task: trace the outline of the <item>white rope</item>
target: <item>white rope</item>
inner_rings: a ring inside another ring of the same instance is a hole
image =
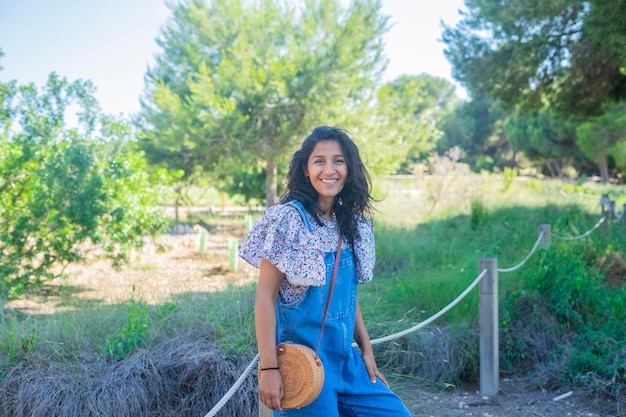
[[[590,199],[594,199],[598,198],[598,196],[593,194],[587,194],[580,191],[577,191],[576,194],[581,197]],[[570,198],[572,194],[568,194],[562,187],[561,189],[560,187],[559,192],[562,196],[566,198]]]
[[[371,341],[372,345],[378,344],[396,339],[411,333],[427,325],[441,316],[461,301],[480,281],[486,274],[488,270],[484,269],[480,274],[459,296],[444,308],[429,318],[410,328],[388,336],[372,340]],[[355,348],[357,343],[352,343]]]
[[[499,273],[500,272],[511,272],[523,266],[534,253],[538,247],[541,242],[543,238],[544,231],[542,229],[539,234],[538,238],[530,252],[525,258],[525,259],[515,266],[514,267],[506,268],[498,268]]]
[[[579,191],[578,194],[578,195],[583,197],[585,198],[592,199],[596,199],[598,197],[597,195],[589,194],[584,193]]]
[[[588,236],[596,229],[607,219],[604,215],[592,228],[583,234],[575,237],[562,237],[555,235],[551,236],[557,239],[570,241],[572,240],[576,240],[584,238]]]
[[[214,417],[221,409],[231,398],[234,394],[240,387],[254,367],[259,359],[259,354],[257,354],[252,361],[247,367],[240,377],[224,396],[204,417]]]

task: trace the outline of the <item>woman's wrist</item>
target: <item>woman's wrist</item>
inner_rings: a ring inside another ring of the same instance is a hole
[[[357,345],[362,352],[365,350],[372,350],[372,347],[371,342],[369,338],[365,338],[365,339],[358,336],[354,338]]]

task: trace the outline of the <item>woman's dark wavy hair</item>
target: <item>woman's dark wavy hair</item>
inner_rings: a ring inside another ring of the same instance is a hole
[[[359,237],[356,223],[360,215],[372,220],[374,210],[372,204],[374,200],[371,195],[371,178],[361,159],[358,147],[342,128],[327,126],[321,126],[316,128],[303,141],[300,148],[293,155],[288,170],[286,190],[280,199],[280,203],[285,203],[292,200],[299,200],[306,210],[322,225],[320,215],[324,214],[318,206],[318,194],[305,175],[305,170],[310,156],[319,141],[335,141],[340,144],[348,170],[348,174],[342,190],[336,198],[333,207],[340,228],[351,243]]]

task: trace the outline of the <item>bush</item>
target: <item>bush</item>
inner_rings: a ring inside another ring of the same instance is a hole
[[[0,292],[13,297],[58,275],[68,263],[79,261],[90,251],[100,251],[117,264],[124,261],[129,247],[143,245],[143,234],[156,234],[169,224],[156,205],[169,178],[162,173],[149,174],[143,157],[131,150],[132,131],[129,126],[97,114],[89,83],[77,82],[70,84],[52,74],[41,96],[32,85],[15,89],[6,88],[1,102],[0,124],[6,128],[0,131]],[[78,115],[84,130],[66,128],[64,123],[65,109],[75,99],[84,111]],[[102,128],[99,136],[94,137],[96,123]],[[14,118],[20,123],[20,129],[12,128]]]
[[[563,377],[572,382],[592,382],[596,385],[607,386],[609,391],[617,393],[626,380],[626,296],[623,291],[615,291],[607,286],[599,260],[607,256],[602,252],[612,250],[589,239],[575,243],[553,243],[550,250],[540,254],[539,266],[531,271],[526,289],[510,297],[505,304],[503,331],[504,362],[517,371],[528,369],[529,364],[544,364],[565,354]],[[517,323],[517,327],[512,328],[506,318],[511,318],[510,322]],[[564,352],[562,346],[570,346]]]

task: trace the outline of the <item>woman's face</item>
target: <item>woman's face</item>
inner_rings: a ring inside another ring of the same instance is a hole
[[[309,157],[305,173],[308,177],[313,187],[318,193],[318,203],[320,208],[326,212],[330,212],[335,198],[343,189],[348,173],[348,168],[339,142],[332,140],[323,140],[318,142]]]

